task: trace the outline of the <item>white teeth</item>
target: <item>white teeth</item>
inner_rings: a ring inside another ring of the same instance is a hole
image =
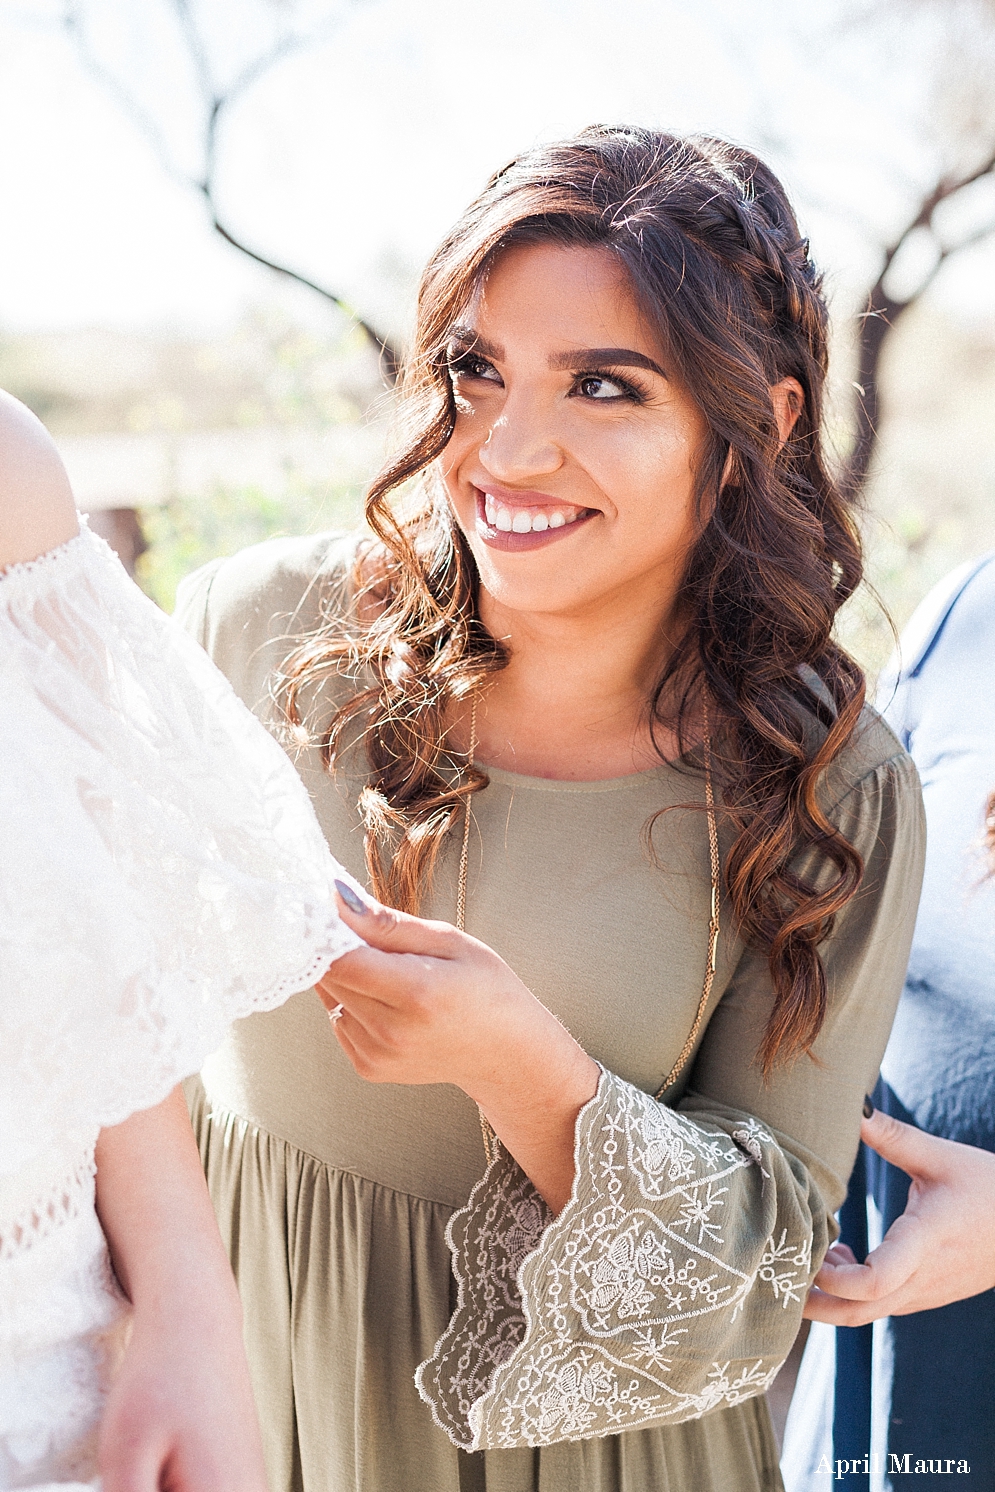
[[[551,511],[537,508],[511,508],[500,503],[490,493],[484,493],[484,516],[488,525],[502,532],[513,532],[522,534],[530,532],[542,533],[549,529],[558,529],[575,521],[583,510],[578,508],[555,508]]]

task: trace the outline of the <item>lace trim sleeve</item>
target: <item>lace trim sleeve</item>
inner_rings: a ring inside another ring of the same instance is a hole
[[[637,1427],[689,1420],[764,1392],[791,1348],[812,1274],[812,1211],[783,1151],[756,1119],[690,1120],[606,1071],[595,1096],[577,1118],[572,1198],[556,1220],[523,1172],[503,1149],[448,1228],[459,1298],[449,1327],[415,1379],[437,1422],[463,1450],[502,1449],[609,1435]]]
[[[333,877],[343,874],[329,853],[305,789],[283,750],[241,702],[201,648],[135,588],[106,544],[86,529],[51,555],[0,573],[0,811],[5,843],[0,862],[0,1178],[27,1174],[68,1129],[84,1135],[158,1102],[220,1044],[231,1020],[276,1004],[312,983],[334,959],[361,943],[334,912]]]

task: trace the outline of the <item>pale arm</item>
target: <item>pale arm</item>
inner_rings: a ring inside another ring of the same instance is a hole
[[[133,1329],[122,1367],[112,1387],[101,1431],[100,1454],[103,1492],[212,1492],[266,1492],[261,1446],[242,1340],[240,1301],[215,1221],[182,1095],[178,1088],[165,1102],[101,1133],[97,1148],[97,1206],[118,1277],[134,1308]]]
[[[987,1151],[930,1135],[878,1110],[862,1124],[861,1138],[874,1150],[911,1177],[908,1205],[878,1246],[861,1265],[847,1245],[836,1244],[829,1250],[804,1310],[806,1317],[836,1325],[859,1326],[879,1318],[933,1309],[995,1287],[995,1156]]]
[[[79,530],[75,505],[67,476],[53,441],[39,420],[19,401],[0,390],[0,568],[34,559],[71,539]]]

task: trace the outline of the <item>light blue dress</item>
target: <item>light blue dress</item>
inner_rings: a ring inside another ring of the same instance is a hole
[[[929,829],[924,884],[906,982],[874,1098],[878,1107],[935,1134],[995,1151],[995,879],[989,878],[983,844],[985,806],[995,786],[995,557],[994,552],[953,572],[926,597],[904,632],[897,659],[882,682],[877,703],[919,768]],[[782,1467],[788,1492],[831,1486],[865,1492],[912,1485],[924,1492],[951,1485],[947,1462],[968,1462],[971,1492],[995,1492],[995,1291],[938,1310],[889,1319],[856,1330],[813,1326],[787,1426]],[[906,1207],[908,1178],[862,1146],[840,1217],[843,1237],[862,1258]],[[915,1475],[917,1459],[934,1468]]]

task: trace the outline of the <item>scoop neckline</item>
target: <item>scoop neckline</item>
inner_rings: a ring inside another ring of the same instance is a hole
[[[509,771],[477,760],[474,764],[488,776],[489,781],[501,783],[507,786],[540,791],[579,793],[630,790],[640,784],[658,779],[662,773],[674,773],[677,769],[673,763],[663,760],[658,765],[642,771],[604,779],[580,780],[544,778]],[[348,538],[354,552],[363,538],[368,537],[362,530],[335,531],[331,536],[332,540]],[[347,574],[347,603],[350,607],[354,602],[352,565]]]
[[[487,775],[489,781],[501,783],[508,786],[551,792],[555,791],[576,793],[601,792],[629,789],[659,778],[662,773],[673,773],[676,769],[674,764],[662,760],[657,766],[634,773],[603,779],[581,780],[546,778],[516,773],[478,761],[474,765]]]

